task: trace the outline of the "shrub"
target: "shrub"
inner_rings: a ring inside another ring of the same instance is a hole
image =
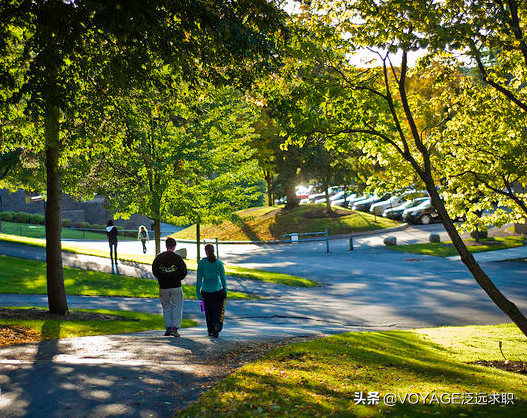
[[[106,225],[98,224],[92,224],[91,227],[92,229],[96,229],[101,231],[95,231],[97,232],[101,232],[101,233],[105,232]]]
[[[63,219],[62,222],[62,226],[67,228],[71,226],[71,221],[68,219]]]
[[[2,221],[11,222],[13,221],[14,217],[14,213],[9,211],[5,211],[7,212],[1,212],[0,214],[0,218]]]
[[[29,223],[34,224],[41,224],[39,225],[45,224],[45,216],[41,214],[31,214],[29,217]]]
[[[89,229],[91,225],[90,224],[89,222],[79,222],[77,223],[73,224],[74,228],[85,229]]]
[[[16,212],[14,216],[14,222],[21,223],[27,223],[29,220],[29,214],[24,212]]]

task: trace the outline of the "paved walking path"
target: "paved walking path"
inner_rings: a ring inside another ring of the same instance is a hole
[[[348,240],[331,240],[329,254],[325,254],[324,243],[304,243],[296,245],[238,246],[220,246],[220,256],[225,262],[299,275],[322,282],[321,287],[307,289],[276,285],[245,279],[229,279],[229,288],[255,292],[268,297],[261,300],[227,301],[225,329],[217,342],[205,338],[204,326],[183,330],[181,339],[161,338],[160,331],[116,336],[87,337],[0,349],[0,386],[2,393],[0,416],[70,417],[79,416],[101,417],[122,416],[169,417],[175,410],[193,400],[210,384],[229,372],[211,365],[224,363],[217,359],[230,350],[247,349],[250,345],[269,339],[277,340],[289,336],[363,330],[404,329],[429,326],[502,323],[508,321],[476,284],[460,261],[390,251],[382,245],[383,233],[373,236],[355,239],[355,251],[348,251]],[[527,308],[525,263],[484,262],[483,267],[501,290],[525,312]],[[161,312],[158,300],[149,299],[68,296],[68,301],[71,308],[92,308],[127,309],[149,312]],[[73,254],[65,257],[65,265],[88,267],[107,271],[112,269],[108,259]],[[0,295],[0,306],[47,306],[46,297],[37,295]],[[391,233],[400,243],[426,241],[430,232],[442,232],[439,225],[430,226]],[[38,250],[0,244],[0,252],[30,258],[42,257]],[[119,272],[151,278],[148,266],[120,263]],[[185,316],[200,318],[196,301],[186,301],[184,307]],[[191,274],[187,282],[195,280]]]

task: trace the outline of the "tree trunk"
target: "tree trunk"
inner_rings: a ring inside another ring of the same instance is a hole
[[[427,178],[423,178],[432,201],[442,220],[444,226],[452,242],[460,256],[462,261],[467,267],[476,281],[487,294],[490,298],[518,327],[527,337],[527,320],[515,304],[508,300],[499,290],[494,284],[488,275],[482,269],[468,250],[457,231],[453,222],[447,212],[443,202],[438,193],[431,175]]]
[[[46,111],[45,120],[46,158],[47,188],[47,197],[45,207],[46,229],[46,260],[48,304],[50,313],[60,315],[66,315],[68,312],[68,308],[64,284],[62,260],[61,247],[61,177],[59,169],[59,110],[57,106],[53,105],[49,105]]]
[[[156,255],[160,253],[161,253],[161,242],[160,244],[161,232],[159,214],[156,214],[156,216],[154,219],[154,226],[155,246],[155,251]]]
[[[295,185],[293,182],[289,182],[289,184],[287,184],[286,189],[287,203],[285,207],[286,210],[290,210],[295,208],[299,206],[299,200],[296,196]]]
[[[329,195],[329,187],[327,186],[325,187],[325,191],[326,209],[326,213],[331,213],[331,205]]]
[[[344,199],[343,206],[345,208],[347,208],[348,204],[346,203],[348,203],[346,199],[347,197],[347,190],[345,185],[344,188],[343,193],[344,191],[343,198]]]
[[[267,188],[268,206],[273,206],[274,202],[273,197],[273,190],[272,186],[273,180],[270,172],[269,171],[265,171],[265,179],[267,186]]]
[[[196,237],[197,253],[197,257],[196,259],[198,263],[200,260],[200,225],[199,220],[196,224]]]

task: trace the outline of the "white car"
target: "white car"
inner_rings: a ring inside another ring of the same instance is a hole
[[[317,202],[317,200],[325,199],[325,195],[326,193],[324,191],[319,193],[314,194],[310,194],[308,197],[309,200],[314,203],[323,203],[321,202]],[[333,186],[328,188],[328,193],[330,197],[330,198],[341,191],[343,187],[337,186]]]
[[[386,209],[396,207],[400,205],[404,200],[404,195],[395,195],[386,200],[372,204],[369,211],[375,215],[381,216]]]
[[[358,198],[357,197],[357,195],[353,193],[353,194],[346,195],[346,199],[345,199],[348,204],[348,205],[353,203],[354,199]],[[343,206],[344,204],[344,200],[343,196],[340,198],[336,199],[332,201],[332,205],[339,206]]]

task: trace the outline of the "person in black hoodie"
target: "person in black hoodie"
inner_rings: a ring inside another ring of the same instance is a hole
[[[110,248],[110,257],[112,261],[113,264],[114,260],[116,265],[117,265],[117,241],[118,243],[117,236],[118,232],[117,228],[113,225],[113,220],[109,220],[107,223],[106,233],[107,235]]]
[[[152,265],[152,272],[157,279],[159,284],[159,293],[162,306],[166,330],[163,336],[170,336],[179,337],[178,329],[181,325],[183,301],[183,294],[181,286],[181,282],[185,277],[187,273],[186,265],[181,256],[175,253],[176,243],[175,239],[170,237],[165,240],[167,251],[157,255]]]

